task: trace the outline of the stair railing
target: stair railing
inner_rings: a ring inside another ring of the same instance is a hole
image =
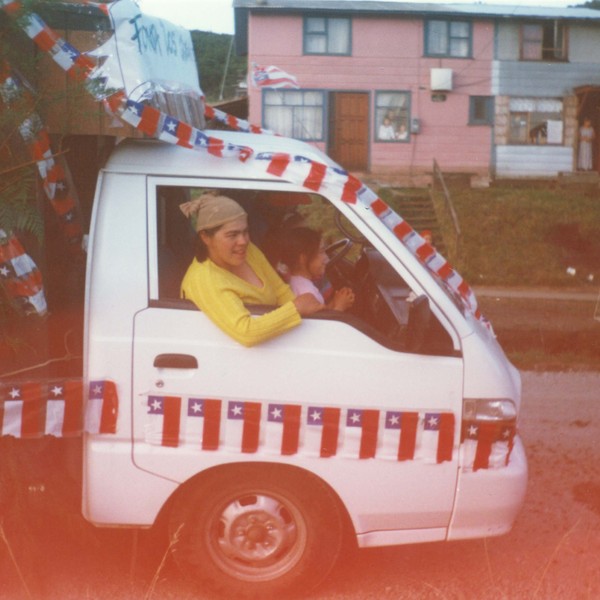
[[[433,175],[430,190],[432,201],[434,201],[434,195],[436,183],[436,180],[438,180],[444,196],[444,206],[452,224],[453,232],[455,256],[458,257],[459,253],[461,236],[461,230],[455,208],[452,201],[450,192],[447,186],[442,172],[435,158],[433,160]]]

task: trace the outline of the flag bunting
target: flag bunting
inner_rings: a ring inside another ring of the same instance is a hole
[[[455,440],[455,415],[447,412],[356,408],[264,402],[235,401],[211,398],[148,395],[142,399],[147,412],[144,433],[146,443],[171,448],[184,447],[202,451],[222,451],[272,455],[330,458],[376,459],[396,461],[419,460],[433,465],[453,460]],[[468,443],[474,443],[478,453],[477,465],[462,462],[464,468],[498,468],[507,464],[510,451],[506,439],[498,434],[490,444],[485,436],[478,438],[477,432],[471,432]],[[503,452],[504,462],[500,465],[486,459],[492,451],[496,453]]]
[[[437,274],[461,299],[465,307],[493,333],[491,325],[481,313],[473,291],[467,283],[451,266],[447,260],[374,192],[355,177],[340,167],[323,164],[305,157],[278,153],[261,153],[255,156],[250,143],[242,147],[228,143],[214,136],[210,136],[150,106],[128,100],[123,90],[109,93],[102,89],[102,79],[94,80],[94,69],[91,60],[69,46],[66,53],[60,53],[61,59],[57,60],[56,56],[60,49],[67,47],[66,43],[50,30],[38,16],[25,10],[21,2],[17,0],[0,0],[0,5],[10,16],[17,17],[28,35],[42,51],[49,52],[59,66],[71,76],[77,78],[85,77],[90,84],[88,89],[109,111],[147,135],[195,150],[207,151],[212,154],[224,158],[236,158],[265,172],[300,185],[313,192],[328,191],[333,197],[352,204],[361,204],[371,209],[384,225],[420,260],[433,272]]]
[[[0,283],[4,288],[8,295],[25,314],[35,314],[42,316],[48,311],[42,281],[42,276],[34,261],[25,251],[22,245],[13,233],[8,234],[0,228]]]
[[[84,385],[81,379],[55,380],[37,382],[0,382],[0,435],[21,438],[40,438],[47,435],[58,437],[78,437],[84,432],[95,434],[111,434],[116,433],[118,410],[118,397],[115,382],[104,380],[90,381],[87,392],[87,400],[84,404]]]

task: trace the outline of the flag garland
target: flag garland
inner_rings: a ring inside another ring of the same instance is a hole
[[[24,314],[36,314],[43,317],[47,311],[47,305],[42,282],[42,275],[32,258],[27,254],[19,241],[14,234],[7,235],[5,231],[0,228],[0,283],[5,289],[9,297],[20,307]]]
[[[146,443],[170,448],[191,447],[198,451],[218,451],[288,456],[302,456],[327,459],[344,458],[363,460],[374,459],[400,462],[418,460],[428,464],[440,464],[454,459],[455,417],[451,412],[394,410],[374,408],[356,408],[249,401],[239,401],[210,398],[147,395],[143,401],[146,411],[144,434]],[[468,468],[500,468],[506,464],[510,453],[506,444],[506,439],[495,436],[490,445],[485,435],[479,436],[472,430],[468,437],[464,427],[460,443],[474,444],[467,452],[461,451],[462,466]],[[503,463],[489,459],[492,454],[497,455],[503,454]]]
[[[82,379],[59,379],[40,382],[0,382],[0,435],[22,438],[38,438],[48,435],[59,437],[78,437],[85,431],[89,433],[110,434],[116,433],[118,410],[118,397],[115,382],[101,380],[89,382],[86,409],[84,414],[84,388]]]
[[[285,180],[301,185],[307,189],[316,192],[328,190],[333,197],[352,204],[359,203],[371,209],[383,224],[420,260],[433,272],[437,274],[461,299],[465,307],[493,333],[491,325],[482,314],[472,289],[439,252],[421,236],[387,204],[359,180],[337,165],[333,167],[304,157],[277,153],[263,153],[252,160],[253,150],[248,146],[240,147],[206,134],[154,108],[127,100],[123,89],[109,94],[103,89],[101,77],[95,81],[93,62],[70,46],[50,30],[38,16],[31,12],[25,12],[20,0],[0,0],[0,5],[10,16],[19,17],[27,34],[42,50],[48,52],[71,77],[87,79],[89,91],[118,117],[149,136],[160,138],[172,143],[196,150],[203,150],[223,158],[235,157],[244,162],[251,164]],[[163,131],[168,118],[171,125],[168,131]]]

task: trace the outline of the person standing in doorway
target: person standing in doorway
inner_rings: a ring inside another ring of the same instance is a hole
[[[578,169],[584,171],[589,171],[593,169],[593,142],[595,139],[595,132],[589,118],[585,118],[582,126],[579,131]]]

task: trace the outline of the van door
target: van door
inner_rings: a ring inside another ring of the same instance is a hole
[[[208,467],[239,461],[275,461],[293,464],[314,472],[334,488],[347,507],[358,532],[428,529],[441,532],[448,526],[457,482],[459,430],[462,400],[462,358],[455,353],[425,354],[410,351],[385,336],[393,315],[382,326],[348,315],[319,315],[326,318],[305,319],[298,328],[254,348],[244,348],[215,327],[205,314],[181,300],[160,296],[159,249],[166,241],[160,238],[169,227],[161,220],[168,214],[180,217],[163,204],[160,193],[151,190],[149,251],[151,266],[149,306],[134,317],[133,460],[138,467],[179,483]],[[383,303],[373,286],[371,300]],[[376,309],[381,321],[385,306]]]

